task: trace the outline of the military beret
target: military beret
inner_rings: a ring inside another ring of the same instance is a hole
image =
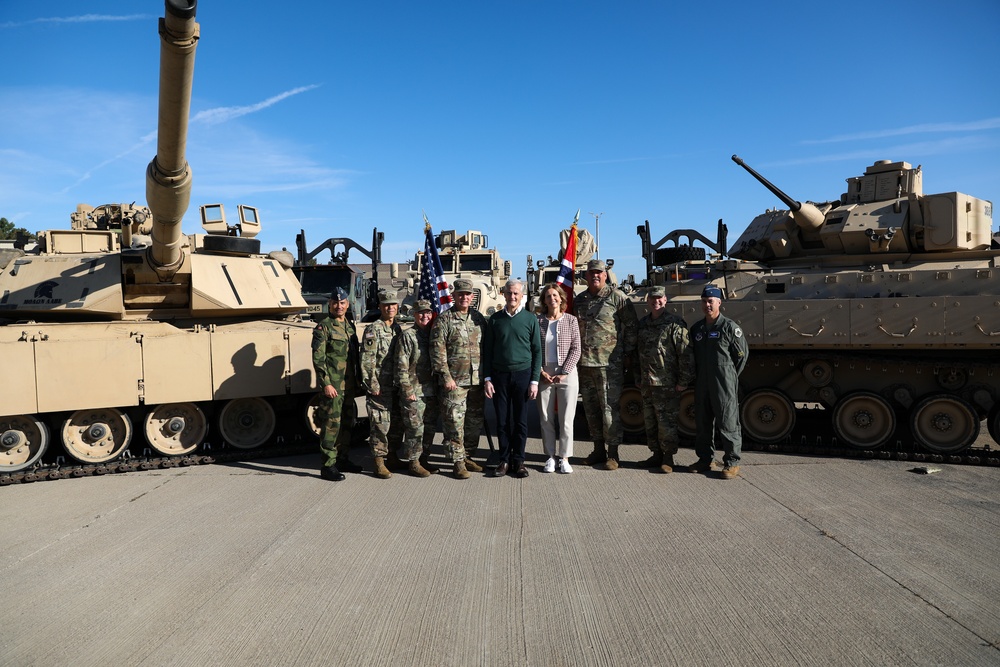
[[[704,288],[700,298],[706,298],[713,297],[717,298],[722,299],[723,295],[721,289],[713,285],[709,285]]]
[[[399,303],[398,297],[396,292],[387,290],[379,290],[378,295],[379,305],[390,305],[394,304],[398,305]]]
[[[597,259],[593,259],[587,262],[587,271],[606,271],[607,267],[606,263],[602,260]]]
[[[466,292],[470,293],[474,291],[472,281],[467,279],[457,279],[454,281],[454,285],[453,292],[455,293]]]
[[[416,313],[427,311],[434,311],[433,307],[430,301],[425,299],[420,299],[415,302],[413,312]]]
[[[330,295],[330,301],[344,301],[349,299],[348,294],[343,288],[339,287],[335,287]]]

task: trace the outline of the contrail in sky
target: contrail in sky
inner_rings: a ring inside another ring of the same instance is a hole
[[[818,144],[875,139],[916,134],[966,132],[995,129],[1000,128],[1000,117],[962,123],[948,122],[916,125],[900,128],[841,135],[825,139],[811,140],[804,140],[802,144]]]
[[[108,22],[118,22],[150,19],[152,15],[138,14],[118,16],[112,15],[88,14],[78,16],[62,17],[40,18],[17,22],[6,22],[0,23],[0,29],[21,27],[29,25],[51,23],[59,24],[64,23],[85,23]]]

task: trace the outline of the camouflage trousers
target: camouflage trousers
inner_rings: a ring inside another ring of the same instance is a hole
[[[579,377],[580,393],[590,433],[596,447],[618,447],[622,442],[622,428],[620,420],[620,401],[624,380],[624,368],[620,362],[604,367],[577,367]]]
[[[438,397],[432,396],[418,396],[412,401],[400,396],[402,418],[405,432],[405,442],[404,449],[407,461],[417,460],[423,453],[428,452],[435,435],[440,411]]]
[[[315,422],[321,425],[320,438],[321,457],[323,466],[333,466],[339,456],[346,457],[350,446],[351,432],[357,413],[355,400],[356,390],[354,384],[349,382],[342,390],[338,390],[338,396],[331,399],[325,399],[321,404],[315,416]]]
[[[372,455],[378,457],[387,457],[392,446],[397,454],[402,459],[403,424],[398,393],[396,389],[392,389],[377,395],[368,394],[366,403],[369,416],[370,428],[369,442]]]
[[[482,386],[459,387],[451,391],[442,390],[441,410],[446,451],[453,462],[470,458],[476,452],[484,424],[484,413],[485,401],[484,390]]]
[[[643,401],[643,412],[647,445],[653,453],[661,452],[665,456],[672,456],[677,453],[679,444],[678,424],[680,405],[680,394],[671,387],[659,386],[642,386],[640,390]]]

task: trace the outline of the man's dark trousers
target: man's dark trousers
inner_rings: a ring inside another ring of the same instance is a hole
[[[499,457],[499,462],[508,462],[511,470],[515,471],[524,462],[527,433],[527,395],[530,387],[531,369],[526,369],[521,371],[505,372],[493,372],[491,379],[494,389],[493,403],[497,422]]]

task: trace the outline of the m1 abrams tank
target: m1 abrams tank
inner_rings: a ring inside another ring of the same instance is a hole
[[[205,440],[210,415],[215,416],[220,438],[235,447],[250,448],[263,444],[276,428],[275,407],[294,402],[305,416],[306,400],[314,395],[311,356],[311,325],[296,315],[305,309],[289,252],[260,255],[256,210],[240,206],[240,224],[229,227],[221,204],[201,207],[205,234],[182,235],[180,222],[188,206],[192,178],[185,153],[195,51],[199,35],[195,0],[167,0],[159,28],[161,47],[157,153],[146,171],[147,208],[130,205],[81,206],[73,217],[72,229],[39,232],[38,250],[4,256],[0,270],[0,359],[4,380],[0,385],[0,474],[21,470],[40,462],[51,442],[59,440],[72,458],[89,465],[111,461],[142,440],[163,456],[192,453]]]
[[[648,221],[640,229],[649,283],[665,285],[671,309],[691,324],[702,317],[699,296],[706,283],[716,285],[724,291],[723,312],[739,324],[751,347],[749,364],[741,377],[741,418],[746,437],[760,443],[780,443],[792,434],[799,410],[807,404],[820,405],[834,437],[829,444],[870,451],[892,443],[902,449],[917,447],[938,455],[958,454],[975,443],[984,417],[993,440],[1000,441],[1000,250],[991,247],[992,202],[956,192],[923,195],[922,169],[903,162],[877,161],[860,176],[847,179],[848,189],[838,200],[816,203],[795,201],[733,155],[733,159],[782,201],[788,209],[768,211],[756,217],[726,254],[725,228],[720,221],[718,242],[712,243],[693,230],[678,230],[651,244]],[[682,419],[686,431],[694,431],[690,397]]]

